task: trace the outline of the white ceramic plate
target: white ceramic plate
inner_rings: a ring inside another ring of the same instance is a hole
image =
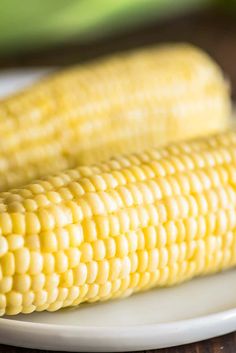
[[[151,349],[183,344],[200,340],[227,333],[236,330],[236,269],[210,277],[199,278],[179,286],[167,289],[158,289],[135,295],[126,299],[112,301],[99,304],[84,305],[79,308],[62,310],[54,313],[45,312],[0,319],[0,343],[33,348],[72,351],[77,351],[109,352]]]
[[[84,351],[108,352],[151,349],[184,344],[227,333],[236,330],[236,269],[216,275],[197,279],[175,287],[166,289],[158,289],[145,293],[141,293],[126,299],[93,305],[84,305],[79,308],[63,310],[55,313],[36,313],[29,315],[21,315],[14,317],[0,319],[0,343],[33,348],[72,351]],[[25,72],[18,71],[9,73],[5,71],[3,76],[0,75],[0,96],[26,85],[44,74],[47,70],[27,71]]]
[[[53,70],[48,68],[44,68],[36,69],[29,68],[27,69],[16,69],[4,70],[0,71],[0,98],[8,95],[28,85],[37,80],[41,77]]]

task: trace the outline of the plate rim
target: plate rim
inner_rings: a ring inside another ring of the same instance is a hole
[[[113,331],[121,331],[119,332],[130,330],[135,331],[139,331],[145,328],[156,329],[165,328],[170,326],[173,328],[176,326],[180,327],[188,326],[191,322],[191,325],[196,325],[201,322],[206,324],[208,321],[212,322],[216,324],[220,321],[227,321],[231,320],[236,319],[236,307],[232,309],[222,310],[218,312],[186,319],[160,323],[146,324],[137,325],[117,326],[111,326],[107,325],[99,326],[89,326],[87,325],[83,326],[79,326],[67,324],[56,324],[37,322],[28,321],[13,319],[5,318],[4,316],[0,318],[0,330],[4,326],[11,326],[9,327],[17,326],[18,329],[23,326],[27,328],[30,327],[32,331],[38,327],[43,329],[52,330],[58,329],[78,331],[87,331],[85,330],[94,331],[100,331],[104,332],[104,330],[112,332]],[[24,315],[30,315],[29,313]]]
[[[236,308],[225,310],[219,312],[188,319],[171,322],[153,324],[133,325],[123,327],[119,326],[81,326],[50,324],[15,320],[4,318],[0,318],[0,343],[10,345],[21,347],[54,351],[81,352],[125,352],[164,348],[188,344],[218,336],[232,332],[236,329]]]

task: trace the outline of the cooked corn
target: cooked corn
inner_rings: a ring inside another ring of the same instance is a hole
[[[0,190],[2,191],[28,183],[32,179],[82,164],[96,163],[111,157],[118,153],[126,153],[135,152],[171,141],[217,132],[226,126],[230,108],[229,90],[221,72],[216,64],[206,55],[197,49],[187,45],[170,45],[113,57],[97,63],[87,64],[54,76],[41,82],[17,95],[0,102]]]
[[[196,276],[218,271],[236,265],[236,132],[229,132],[213,137],[175,144],[161,149],[151,149],[145,152],[117,158],[96,166],[81,167],[36,181],[22,188],[0,193],[0,314],[14,314],[45,310],[54,311],[62,307],[75,306],[84,302],[91,302],[130,295],[134,292],[158,286],[172,285]]]

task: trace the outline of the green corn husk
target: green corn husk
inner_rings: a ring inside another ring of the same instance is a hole
[[[21,51],[26,48],[42,46],[48,45],[52,43],[59,43],[69,39],[84,41],[93,40],[99,37],[108,35],[112,32],[122,30],[122,31],[136,23],[145,22],[156,19],[199,8],[210,3],[210,0],[0,0],[0,53],[16,51]]]

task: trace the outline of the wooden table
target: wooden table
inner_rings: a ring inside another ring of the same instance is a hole
[[[48,49],[40,50],[22,55],[17,55],[9,57],[0,57],[0,68],[21,67],[67,65],[85,61],[113,52],[160,42],[171,41],[186,41],[192,43],[201,47],[211,54],[220,64],[231,81],[232,89],[232,95],[236,100],[236,17],[232,17],[208,10],[207,12],[190,15],[186,15],[173,20],[168,20],[143,26],[122,34],[117,35],[111,39],[105,39],[87,44],[71,43],[62,46],[58,46]],[[146,352],[171,353],[236,353],[236,332],[224,336],[201,342],[189,345]],[[43,352],[41,351],[33,350],[8,346],[0,345],[0,353],[24,353]]]

